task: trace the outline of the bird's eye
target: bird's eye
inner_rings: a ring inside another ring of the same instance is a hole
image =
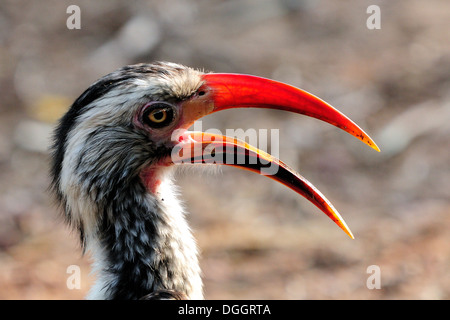
[[[161,103],[157,102],[159,103],[154,103],[150,105],[145,110],[143,114],[143,122],[152,128],[160,128],[164,127],[168,125],[173,121],[174,117],[174,111],[173,107],[169,104],[165,103]]]
[[[153,123],[160,123],[164,122],[167,118],[167,110],[165,109],[160,109],[156,110],[153,110],[149,115],[149,120]]]

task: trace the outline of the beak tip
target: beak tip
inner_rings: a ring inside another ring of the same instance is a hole
[[[372,143],[371,147],[378,152],[381,152],[381,149],[377,146],[378,145],[373,142],[373,145]]]
[[[353,240],[355,239],[354,235],[353,234],[346,224],[342,220],[343,224],[343,225],[340,226],[343,231]]]

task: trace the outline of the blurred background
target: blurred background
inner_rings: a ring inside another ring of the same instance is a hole
[[[51,129],[70,104],[96,79],[125,64],[166,60],[217,72],[249,73],[289,83],[314,93],[345,113],[373,137],[383,151],[379,154],[351,136],[328,124],[294,114],[265,110],[236,110],[217,113],[204,119],[202,128],[280,129],[280,158],[316,185],[339,210],[356,237],[352,241],[329,219],[303,198],[276,182],[246,171],[223,167],[215,173],[198,168],[181,172],[176,177],[201,251],[206,297],[210,299],[450,299],[450,293],[450,89],[450,2],[445,0],[409,1],[256,0],[228,1],[210,0],[154,1],[1,0],[0,5],[0,299],[83,299],[92,282],[88,255],[82,256],[76,235],[60,221],[47,189],[49,183],[47,151]],[[368,6],[376,4],[381,8],[381,29],[369,30],[366,25]],[[68,5],[78,5],[81,10],[81,29],[69,30],[66,25]],[[81,266],[81,288],[70,290],[66,285],[69,265]],[[378,266],[381,273],[381,289],[367,289],[370,265]]]

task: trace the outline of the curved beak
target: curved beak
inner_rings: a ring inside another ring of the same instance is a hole
[[[196,95],[182,105],[184,116],[182,128],[187,128],[196,120],[208,114],[223,110],[234,108],[267,108],[288,111],[309,116],[329,123],[345,131],[359,139],[374,149],[380,151],[377,145],[361,128],[339,111],[324,101],[305,91],[283,83],[255,76],[235,74],[205,74],[203,77],[204,83],[198,90]],[[326,198],[308,181],[281,161],[265,152],[237,139],[216,134],[183,131],[172,138],[178,144],[173,148],[171,156],[171,163],[178,164],[186,163],[197,164],[220,164],[234,166],[267,176],[285,185],[307,199],[333,220],[348,235],[353,239],[352,233],[338,212]]]
[[[346,116],[326,102],[310,93],[292,86],[283,83],[268,79],[249,75],[229,74],[207,74],[203,76],[205,81],[205,85],[213,91],[214,108],[213,112],[234,108],[265,108],[283,110],[306,115],[329,123],[345,131],[359,139],[377,151],[381,151],[376,144],[362,129]]]

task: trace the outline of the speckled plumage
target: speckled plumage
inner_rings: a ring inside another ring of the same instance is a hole
[[[94,259],[93,267],[98,277],[88,296],[93,299],[137,299],[160,290],[172,290],[192,299],[199,299],[203,297],[196,245],[185,219],[183,209],[174,193],[171,176],[171,168],[162,167],[157,170],[161,183],[156,194],[150,193],[140,177],[142,170],[151,166],[162,157],[170,154],[169,142],[151,138],[148,132],[132,123],[141,106],[151,101],[164,101],[177,102],[190,97],[201,85],[200,72],[177,64],[159,62],[152,64],[141,64],[124,67],[100,79],[88,88],[72,105],[55,130],[52,150],[52,189],[63,209],[65,220],[79,232],[83,250],[91,251]]]

